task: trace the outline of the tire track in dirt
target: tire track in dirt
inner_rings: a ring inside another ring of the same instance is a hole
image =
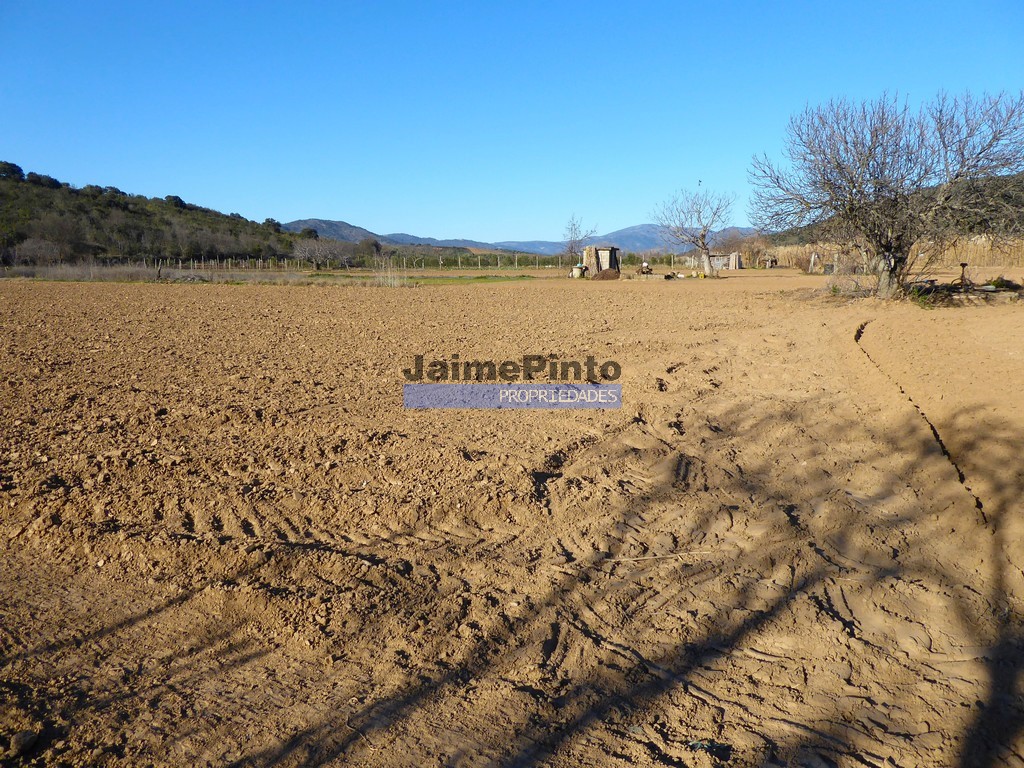
[[[857,328],[854,334],[854,342],[872,365],[877,370],[889,380],[913,407],[929,429],[943,455],[949,462],[956,472],[960,483],[973,499],[976,507],[985,523],[989,522],[984,510],[984,505],[981,499],[967,483],[966,475],[950,452],[937,428],[921,407],[904,388],[901,384],[879,365],[861,343],[863,335],[871,321],[869,320],[861,323]]]

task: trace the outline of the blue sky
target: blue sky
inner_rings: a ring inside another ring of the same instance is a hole
[[[738,195],[733,221],[747,224],[747,168],[755,152],[778,156],[789,115],[834,97],[871,98],[888,89],[922,101],[938,92],[1020,90],[1024,85],[1024,2],[1017,0],[967,2],[633,2],[387,2],[59,2],[48,0],[1,0],[0,158],[79,186],[95,183],[151,196],[174,194],[194,203],[256,219],[336,218],[377,232],[485,240],[560,239],[572,214],[601,233],[649,221],[653,210],[676,190],[701,185]]]

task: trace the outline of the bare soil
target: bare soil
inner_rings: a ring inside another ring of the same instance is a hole
[[[1024,508],[1024,327],[1021,303],[935,309],[827,296],[824,280],[780,271],[704,281],[535,281],[400,288],[0,283],[0,760],[4,765],[425,766],[1024,766]],[[537,353],[621,363],[622,410],[415,411],[402,409],[402,371],[417,355],[444,356],[501,360]]]

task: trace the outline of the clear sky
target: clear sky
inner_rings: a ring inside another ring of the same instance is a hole
[[[733,223],[747,224],[747,168],[755,152],[777,157],[790,114],[834,97],[873,98],[888,88],[916,101],[947,92],[1018,90],[1024,87],[1024,2],[1018,0],[845,2],[765,0],[685,2],[610,1],[314,2],[0,0],[0,104],[0,158],[79,186],[94,183],[148,196],[178,195],[187,201],[253,219],[337,218],[382,234],[401,232],[440,238],[560,240],[572,214],[602,233],[650,221],[653,210],[676,190],[701,185],[738,195]]]

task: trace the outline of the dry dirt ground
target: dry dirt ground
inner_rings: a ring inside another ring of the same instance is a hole
[[[779,273],[705,281],[597,283],[557,280],[394,289],[381,288],[0,283],[0,758],[4,765],[423,766],[1024,766],[1024,304],[938,309],[827,296],[821,279]],[[445,356],[500,360],[536,353],[621,363],[622,410],[404,411],[401,372],[416,355]]]

